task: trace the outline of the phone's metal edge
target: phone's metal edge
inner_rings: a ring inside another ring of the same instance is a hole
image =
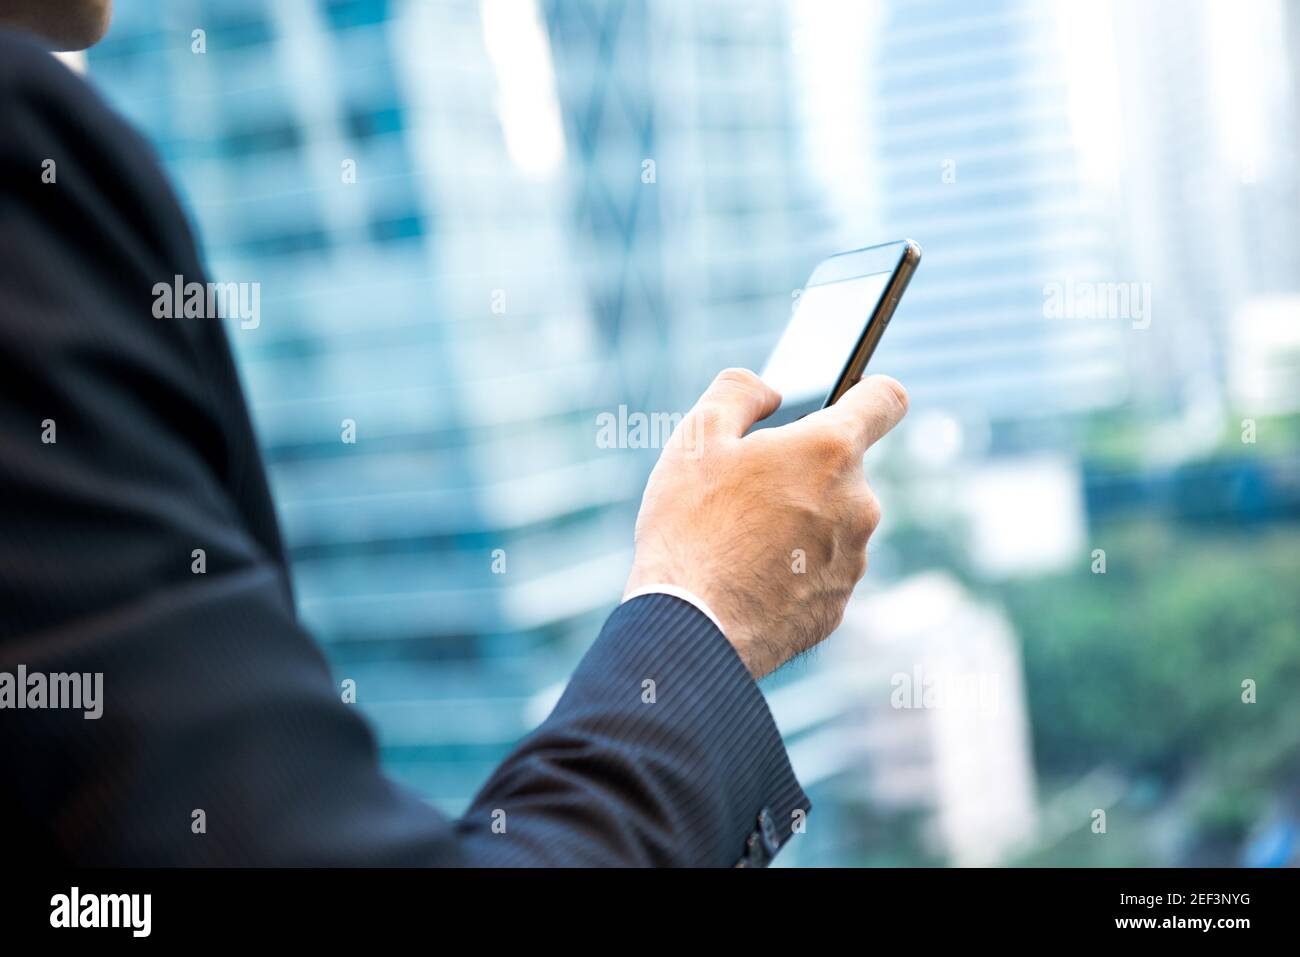
[[[823,404],[823,408],[832,405],[861,378],[867,364],[895,311],[903,293],[907,287],[920,261],[922,253],[921,246],[912,239],[905,239],[901,241],[904,248],[894,268],[894,274],[876,304],[884,304],[870,317],[856,346]],[[865,248],[875,249],[898,244],[898,241]],[[847,255],[858,250],[836,255]]]
[[[912,240],[904,239],[836,253],[823,259],[817,264],[805,285],[808,288],[893,271],[909,247],[919,248]],[[904,253],[895,253],[897,247],[904,247]],[[868,265],[858,265],[862,259],[867,259]],[[854,265],[845,265],[846,260]],[[871,261],[874,254],[876,261]]]

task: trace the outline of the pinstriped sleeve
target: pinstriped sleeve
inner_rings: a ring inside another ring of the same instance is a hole
[[[470,865],[573,865],[733,866],[744,853],[760,813],[768,819],[773,848],[781,846],[793,832],[793,822],[811,806],[792,771],[784,745],[761,692],[729,642],[703,612],[674,595],[656,594],[634,598],[617,608],[579,666],[553,713],[496,771],[459,824],[464,862]]]
[[[701,611],[667,594],[635,598],[614,612],[551,717],[508,758],[462,821],[451,822],[383,776],[373,735],[354,706],[343,703],[319,648],[296,618],[274,512],[221,324],[159,322],[149,312],[152,286],[159,277],[204,275],[184,217],[147,148],[77,78],[29,41],[0,32],[0,447],[0,670],[84,673],[103,678],[103,714],[93,722],[66,708],[8,711],[0,722],[0,766],[22,769],[0,788],[0,844],[21,860],[87,865],[733,864],[753,843],[755,816],[769,823],[762,845],[770,851],[803,799],[761,694],[725,638]],[[57,159],[57,183],[39,179],[45,158]],[[206,556],[202,574],[191,566],[196,548]],[[199,809],[207,829],[191,829]]]

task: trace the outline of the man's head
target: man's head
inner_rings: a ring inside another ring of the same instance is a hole
[[[106,32],[111,16],[112,0],[0,0],[0,26],[28,31],[38,36],[50,49],[63,51],[84,49],[96,43]]]

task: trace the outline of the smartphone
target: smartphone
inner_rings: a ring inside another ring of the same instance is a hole
[[[921,248],[913,240],[905,240],[839,253],[824,260],[814,269],[798,299],[794,313],[759,375],[783,396],[782,407],[759,427],[781,425],[834,403],[861,378],[921,258]]]

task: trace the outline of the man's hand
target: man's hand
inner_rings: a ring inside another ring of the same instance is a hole
[[[745,435],[748,429],[777,409],[782,398],[750,370],[723,370],[679,425],[650,476],[637,520],[635,557],[625,594],[650,584],[671,584],[696,594],[719,618],[725,633],[754,677],[761,677],[825,638],[840,622],[854,586],[867,571],[866,543],[880,520],[881,509],[862,472],[864,451],[899,422],[907,410],[907,392],[889,376],[869,376],[849,390],[835,405],[790,424]]]

